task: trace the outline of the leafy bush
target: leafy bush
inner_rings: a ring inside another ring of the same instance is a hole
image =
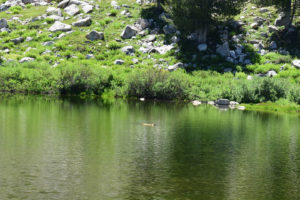
[[[22,9],[22,7],[20,6],[13,6],[8,9],[14,14],[19,14]]]

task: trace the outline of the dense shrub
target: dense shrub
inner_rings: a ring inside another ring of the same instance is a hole
[[[0,74],[0,91],[32,93],[55,93],[65,95],[91,94],[100,95],[104,93],[109,93],[116,96],[143,97],[150,99],[183,100],[191,100],[195,99],[204,100],[215,100],[221,98],[225,98],[243,103],[255,103],[271,101],[275,102],[281,99],[286,99],[300,104],[300,86],[287,79],[279,78],[261,78],[257,77],[250,81],[246,79],[245,74],[238,74],[236,77],[230,73],[221,74],[214,71],[196,71],[191,74],[186,73],[183,69],[172,72],[151,68],[125,68],[121,66],[114,66],[113,68],[98,66],[97,60],[79,61],[62,63],[53,69],[49,64],[41,62],[30,62],[21,64],[12,62],[1,67]]]

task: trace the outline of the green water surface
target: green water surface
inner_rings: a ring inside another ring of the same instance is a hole
[[[34,97],[14,97],[0,97],[0,200],[145,200],[284,200],[300,200],[300,117],[292,115],[279,115],[235,110],[221,111],[209,106],[194,107],[186,104],[154,102],[118,101],[107,103],[99,101],[68,100]],[[141,125],[144,123],[155,123],[154,127]]]

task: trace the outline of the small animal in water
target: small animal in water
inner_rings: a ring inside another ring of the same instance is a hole
[[[154,127],[156,125],[153,123],[150,124],[146,123],[141,124],[144,126],[149,126]]]

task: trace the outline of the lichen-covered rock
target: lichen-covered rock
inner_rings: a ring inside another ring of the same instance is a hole
[[[103,40],[104,38],[104,34],[102,32],[98,32],[94,30],[92,31],[88,34],[86,36],[87,39],[92,41],[99,40]]]
[[[124,39],[129,39],[136,35],[138,32],[138,31],[135,27],[131,26],[126,26],[125,30],[122,32],[121,37]]]
[[[87,4],[83,4],[82,7],[83,12],[86,13],[91,13],[93,11],[94,7],[93,5]]]
[[[73,23],[72,25],[75,26],[79,27],[86,26],[90,26],[92,24],[92,20],[91,17],[89,17],[79,20],[78,21]]]
[[[74,16],[80,13],[80,10],[77,5],[73,4],[71,5],[70,5],[63,10],[69,15],[72,16]]]
[[[65,24],[61,22],[57,21],[49,28],[50,33],[51,32],[63,31],[64,32],[71,31],[72,29],[71,25]]]

